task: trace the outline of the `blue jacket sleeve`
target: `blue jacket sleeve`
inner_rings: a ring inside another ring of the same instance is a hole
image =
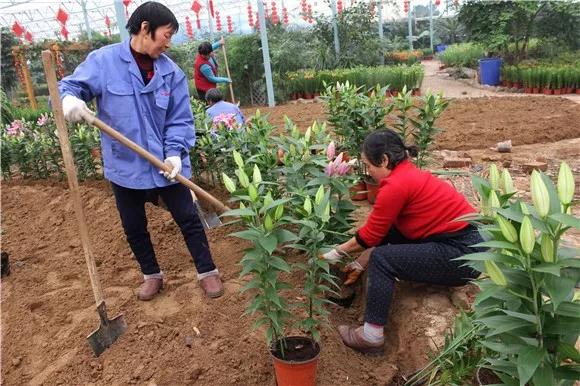
[[[186,77],[181,70],[176,75],[172,89],[171,98],[168,105],[167,116],[164,131],[164,140],[163,142],[165,157],[176,156],[182,157],[184,153],[188,153],[190,148],[195,145],[195,129],[193,115],[191,111],[189,93]]]
[[[97,96],[101,95],[102,86],[101,75],[101,67],[98,60],[98,55],[96,51],[94,51],[87,56],[86,60],[79,65],[72,74],[62,79],[59,83],[59,90],[62,99],[66,95],[71,95],[88,102]]]
[[[212,43],[212,51],[214,51],[218,50],[222,46],[220,42],[219,41]]]
[[[200,67],[200,69],[201,73],[205,76],[207,80],[213,83],[229,83],[229,78],[222,77],[218,77],[214,76],[212,71],[209,65],[205,64]]]

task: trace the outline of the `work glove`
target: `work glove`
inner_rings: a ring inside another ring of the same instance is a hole
[[[343,252],[336,248],[335,248],[330,251],[322,255],[319,257],[325,260],[330,264],[334,264],[340,261],[342,257],[346,256],[346,253]]]
[[[85,112],[95,116],[95,113],[89,109],[84,101],[74,96],[70,95],[66,95],[62,100],[62,104],[64,116],[66,120],[72,123],[78,122],[83,120],[83,113]]]
[[[356,260],[346,265],[342,270],[342,272],[346,273],[347,277],[343,284],[347,286],[354,284],[358,279],[361,274],[364,270],[363,266]]]
[[[176,177],[178,173],[179,174],[182,168],[182,164],[181,159],[179,156],[170,156],[170,157],[165,158],[164,163],[172,168],[171,172],[167,172],[163,170],[158,173],[162,174],[166,178],[172,182],[174,182]]]

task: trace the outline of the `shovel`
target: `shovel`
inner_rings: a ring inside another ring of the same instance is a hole
[[[42,59],[46,76],[50,97],[54,112],[58,135],[69,186],[76,216],[81,240],[96,305],[96,309],[100,319],[100,326],[87,337],[88,341],[96,356],[98,356],[114,343],[128,328],[122,314],[112,319],[108,318],[103,294],[94,259],[94,255],[91,247],[87,224],[82,204],[77,177],[66,125],[64,118],[60,96],[57,86],[56,74],[53,65],[53,57],[51,51],[46,50],[42,52]]]
[[[231,80],[231,76],[229,68],[226,50],[225,45],[222,45],[222,48],[224,57],[224,61],[228,78]],[[229,87],[231,98],[231,102],[235,104],[236,103],[235,101],[233,87],[233,86],[231,82],[229,83]]]

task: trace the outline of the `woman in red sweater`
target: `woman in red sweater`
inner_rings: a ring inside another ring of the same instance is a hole
[[[322,256],[331,262],[336,262],[347,255],[364,250],[369,250],[344,268],[348,274],[347,285],[354,283],[362,271],[368,266],[369,271],[364,326],[339,326],[339,332],[345,345],[363,353],[380,354],[384,351],[384,341],[383,330],[387,320],[394,289],[395,279],[451,286],[463,285],[480,274],[454,258],[480,250],[469,246],[483,241],[476,228],[465,222],[453,221],[461,216],[476,212],[466,199],[449,184],[427,172],[419,169],[409,160],[409,155],[417,156],[417,146],[406,146],[398,134],[390,130],[372,132],[365,140],[362,151],[362,159],[369,173],[380,185],[376,201],[365,225],[357,231],[353,238]]]

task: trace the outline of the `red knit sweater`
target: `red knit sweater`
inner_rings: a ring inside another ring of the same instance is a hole
[[[469,225],[465,222],[451,222],[459,216],[476,212],[464,196],[454,189],[451,185],[428,172],[420,170],[409,160],[405,160],[396,166],[389,176],[380,181],[378,195],[372,211],[364,226],[357,233],[357,240],[366,247],[376,246],[385,238],[391,226],[395,226],[406,238],[415,240],[425,238],[432,235],[459,231]]]

